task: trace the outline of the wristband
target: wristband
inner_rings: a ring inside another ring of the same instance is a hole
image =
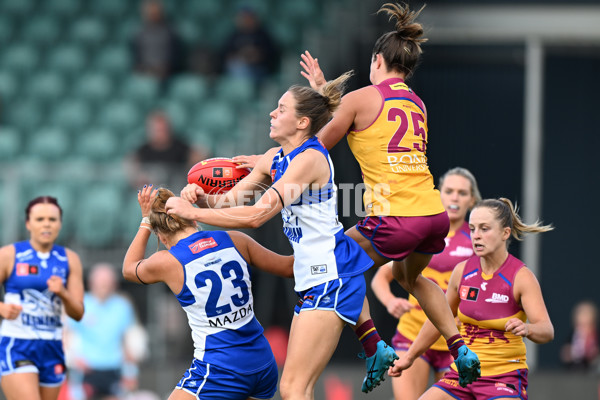
[[[145,216],[146,217],[143,217],[140,224],[140,228],[142,228],[152,231],[152,227],[150,222],[149,217]]]

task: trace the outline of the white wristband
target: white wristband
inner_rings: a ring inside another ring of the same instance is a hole
[[[141,223],[145,223],[146,224],[151,225],[149,218],[149,217],[146,216],[142,218]]]

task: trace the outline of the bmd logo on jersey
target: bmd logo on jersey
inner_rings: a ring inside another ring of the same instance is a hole
[[[509,301],[509,296],[504,294],[493,293],[491,298],[488,298],[484,301],[491,303],[508,303]]]
[[[460,297],[463,300],[476,301],[478,297],[479,289],[479,288],[464,286],[462,284],[459,291]]]
[[[218,245],[214,238],[207,238],[205,239],[201,239],[194,243],[188,246],[192,253],[196,254],[202,251],[210,248],[215,247]]]

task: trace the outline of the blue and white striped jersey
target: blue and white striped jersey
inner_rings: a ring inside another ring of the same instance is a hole
[[[13,320],[3,319],[0,331],[1,336],[26,339],[62,340],[62,299],[48,290],[47,281],[53,274],[62,278],[65,286],[69,272],[69,266],[65,248],[55,244],[49,253],[37,252],[28,241],[14,243],[15,251],[15,264],[9,277],[4,283],[5,292],[4,303],[20,304],[23,308],[19,316]]]
[[[195,347],[194,358],[238,372],[250,372],[263,368],[275,360],[269,344],[263,334],[263,328],[255,317],[249,267],[246,261],[234,246],[233,242],[227,233],[222,231],[196,232],[178,243],[168,251],[184,266],[184,284],[182,290],[176,297],[186,313]]]
[[[271,175],[276,183],[284,174],[292,160],[299,154],[308,149],[315,149],[322,153],[329,163],[330,175],[328,183],[322,187],[308,187],[294,203],[284,207],[281,211],[284,232],[293,248],[295,257],[294,266],[295,290],[299,292],[340,277],[346,277],[361,274],[372,266],[373,262],[370,258],[355,241],[345,235],[342,224],[338,221],[337,208],[337,188],[334,182],[334,171],[332,162],[328,152],[316,137],[312,137],[285,156],[282,149],[275,155],[271,169]]]

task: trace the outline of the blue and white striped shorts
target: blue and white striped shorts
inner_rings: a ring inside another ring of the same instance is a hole
[[[258,371],[241,373],[206,363],[195,358],[190,366],[176,386],[177,389],[181,389],[202,400],[220,400],[224,399],[235,400],[245,400],[249,398],[260,399],[270,399],[276,394],[278,378],[278,368],[274,360]]]
[[[366,284],[363,273],[355,276],[335,279],[301,292],[296,293],[301,297],[294,310],[296,315],[302,311],[317,310],[326,310],[335,311],[338,316],[346,322],[355,325],[361,313],[366,293]]]

